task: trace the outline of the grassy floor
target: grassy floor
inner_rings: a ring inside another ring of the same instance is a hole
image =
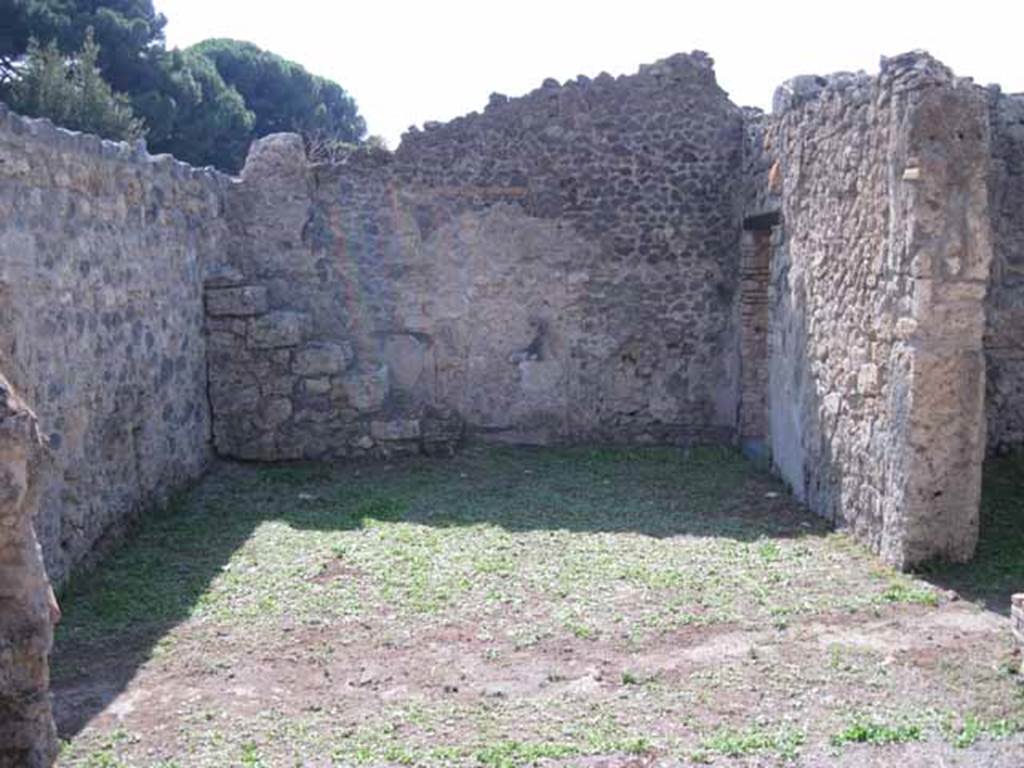
[[[998,617],[946,593],[953,580],[980,590],[993,602],[1014,579],[1024,586],[1024,548],[986,543],[978,569],[929,573],[931,582],[893,572],[792,503],[777,484],[728,451],[656,449],[509,449],[472,447],[454,460],[414,460],[377,467],[224,466],[166,513],[148,520],[129,545],[66,592],[54,664],[58,719],[67,740],[60,764],[77,766],[480,765],[497,767],[580,761],[589,755],[650,756],[697,761],[859,761],[859,750],[996,755],[1020,747],[1024,702],[1015,683],[1013,649]],[[1008,463],[994,471],[987,495],[987,523],[1019,537],[1021,464]]]

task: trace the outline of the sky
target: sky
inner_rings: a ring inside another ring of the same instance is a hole
[[[843,3],[772,0],[765,2],[622,0],[618,2],[562,0],[448,0],[349,2],[342,0],[155,0],[156,8],[167,16],[167,45],[184,47],[209,37],[229,37],[249,41],[298,62],[316,74],[335,80],[354,96],[371,134],[382,136],[393,149],[406,128],[432,120],[444,121],[482,108],[493,91],[516,97],[533,90],[548,76],[563,82],[578,75],[630,74],[642,65],[678,52],[705,50],[715,59],[718,81],[735,103],[769,109],[775,86],[794,75],[863,70],[876,73],[880,57],[923,47],[961,74],[981,84],[998,83],[1008,92],[1024,92],[1024,3],[1020,0],[980,0],[953,3],[946,0],[852,0]]]

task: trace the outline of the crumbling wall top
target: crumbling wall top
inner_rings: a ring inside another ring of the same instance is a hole
[[[709,95],[726,100],[728,94],[717,84],[713,59],[702,50],[689,53],[680,53],[640,67],[636,73],[616,76],[603,72],[595,77],[580,75],[561,84],[554,78],[546,78],[540,87],[520,97],[511,98],[501,93],[492,93],[482,113],[473,112],[444,123],[433,121],[426,122],[422,130],[413,125],[403,136],[396,154],[400,156],[416,152],[416,147],[425,142],[432,142],[438,133],[456,136],[481,126],[513,125],[526,118],[526,126],[539,126],[555,116],[582,116],[602,102],[620,106],[627,94],[643,99],[649,93],[668,89],[692,92],[706,91]]]
[[[881,57],[878,76],[870,75],[862,70],[857,72],[837,72],[826,75],[800,75],[786,81],[777,88],[773,97],[772,112],[777,115],[792,110],[829,94],[868,97],[871,85],[877,78],[883,86],[890,84],[895,92],[933,85],[960,82],[971,83],[970,78],[957,78],[950,68],[924,50],[914,50],[891,57]]]
[[[226,181],[229,177],[212,167],[195,167],[168,154],[150,155],[143,139],[132,143],[108,140],[92,134],[79,132],[61,127],[46,118],[29,118],[16,113],[0,100],[0,132],[15,137],[24,142],[45,145],[59,152],[90,156],[114,162],[130,164],[157,174],[164,174],[175,179],[187,179],[205,181]]]

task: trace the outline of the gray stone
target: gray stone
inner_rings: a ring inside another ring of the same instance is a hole
[[[419,438],[421,434],[420,421],[416,419],[395,419],[387,421],[381,421],[375,420],[371,422],[371,434],[374,439],[380,441],[390,441],[411,440]]]
[[[820,94],[828,84],[828,79],[817,75],[800,75],[784,82],[776,90],[773,96],[772,111],[777,114],[793,109],[808,101],[812,100]]]
[[[411,334],[394,334],[388,336],[384,344],[384,350],[383,354],[392,376],[392,381],[395,387],[404,391],[413,391],[420,382],[425,368],[428,345]]]
[[[363,435],[352,440],[350,444],[356,449],[367,451],[373,448],[375,444],[374,440],[369,435]]]
[[[389,389],[389,374],[386,366],[382,365],[370,370],[355,370],[348,373],[341,381],[341,388],[349,404],[360,412],[372,412],[379,409],[384,403],[388,395]]]
[[[320,377],[318,378],[310,378],[304,380],[303,385],[305,393],[312,396],[324,395],[330,393],[332,386],[331,380],[326,377]]]
[[[0,588],[16,608],[0,616],[0,711],[17,713],[17,736],[28,751],[0,763],[47,764],[54,741],[45,690],[50,632],[36,538],[52,581],[61,583],[101,540],[205,471],[212,446],[224,456],[264,461],[451,451],[467,429],[512,440],[721,441],[757,448],[813,510],[847,528],[898,568],[936,557],[964,561],[974,550],[983,455],[1024,441],[1024,97],[976,88],[921,51],[884,59],[879,76],[852,73],[794,78],[779,89],[774,116],[734,106],[717,84],[709,56],[698,52],[670,57],[626,76],[552,83],[519,99],[493,98],[485,111],[409,133],[395,153],[359,146],[311,167],[300,136],[280,133],[255,141],[240,180],[0,110],[0,357],[36,414],[5,391],[0,423],[0,560],[20,564],[4,573]],[[52,482],[38,483],[37,439],[22,430],[37,420],[52,438]]]
[[[269,134],[252,143],[242,174],[243,179],[249,181],[293,175],[300,169],[304,169],[307,163],[305,147],[301,137],[292,133]]]
[[[849,529],[891,564],[904,569],[931,559],[966,560],[976,546],[984,439],[984,293],[991,257],[989,105],[985,93],[957,79],[923,53],[887,59],[882,76],[850,75],[790,81],[791,100],[766,131],[755,154],[769,147],[769,158],[750,165],[757,175],[774,168],[785,237],[775,241],[763,300],[773,291],[767,321],[774,343],[768,363],[768,428],[774,465],[811,509]]]
[[[212,316],[250,316],[262,314],[267,311],[268,306],[267,291],[264,286],[241,286],[225,288],[207,288],[205,292],[206,312]]]
[[[211,360],[238,350],[240,341],[229,328],[212,329],[209,346],[204,337],[203,280],[220,286],[243,276],[226,258],[227,238],[226,176],[190,168],[172,159],[154,162],[131,147],[71,133],[37,120],[28,131],[28,121],[9,113],[0,123],[0,360],[3,371],[17,378],[21,397],[31,406],[45,431],[62,435],[60,448],[51,454],[53,481],[42,488],[35,528],[51,580],[61,585],[74,567],[89,557],[101,537],[117,538],[129,521],[202,475],[211,459],[207,369]]]
[[[263,402],[260,407],[260,418],[261,424],[265,429],[272,430],[283,424],[288,420],[292,413],[292,406],[291,401],[285,398],[273,398]]]
[[[244,274],[238,269],[228,264],[215,263],[206,265],[207,269],[203,282],[204,288],[219,288],[236,287],[244,285],[246,281]]]
[[[301,313],[289,311],[276,311],[251,320],[249,326],[247,340],[247,347],[254,349],[273,349],[296,346],[303,341],[308,327],[308,316]]]
[[[465,424],[460,414],[450,409],[428,408],[420,419],[421,443],[423,451],[429,455],[451,455],[462,441],[465,430]]]
[[[354,357],[351,345],[345,342],[319,342],[296,350],[292,366],[292,372],[302,376],[317,376],[341,373],[348,368]]]

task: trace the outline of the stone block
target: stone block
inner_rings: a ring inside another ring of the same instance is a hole
[[[375,444],[374,440],[368,435],[362,435],[350,441],[350,445],[354,448],[360,450],[367,451],[373,448]]]
[[[389,391],[389,372],[387,366],[381,365],[371,370],[358,370],[351,372],[341,380],[340,387],[349,404],[358,411],[371,412],[380,408],[387,398]]]
[[[332,386],[330,379],[326,377],[319,377],[317,378],[311,378],[303,380],[303,389],[305,394],[315,396],[328,394],[331,390]]]
[[[292,371],[301,376],[321,376],[341,373],[348,368],[354,358],[354,354],[351,345],[347,343],[322,342],[306,346],[296,351],[292,365]]]
[[[206,312],[212,316],[234,316],[239,317],[259,315],[265,313],[268,308],[267,288],[263,286],[250,285],[238,287],[220,288],[207,288],[205,292]]]
[[[880,380],[878,366],[871,363],[866,363],[861,365],[858,372],[857,385],[858,392],[863,395],[872,396],[878,394],[878,390],[880,386]]]
[[[390,370],[395,387],[400,390],[411,391],[416,387],[423,373],[426,363],[426,358],[429,347],[425,342],[413,335],[405,333],[390,335],[385,341],[383,347],[383,355]]]
[[[394,441],[419,439],[421,432],[421,427],[419,419],[396,419],[385,421],[371,421],[371,434],[374,439],[380,441]]]
[[[451,455],[463,438],[465,428],[465,424],[460,414],[453,410],[429,409],[420,420],[421,428],[422,450],[429,455]]]
[[[214,410],[219,415],[226,415],[249,412],[257,409],[260,403],[261,394],[258,386],[254,384],[249,386],[210,386],[210,396]]]
[[[297,377],[289,375],[275,375],[264,378],[259,381],[260,390],[263,396],[289,396],[293,394],[295,389],[295,383],[299,380]]]
[[[271,349],[297,346],[302,342],[309,326],[309,317],[302,313],[287,311],[277,311],[252,319],[249,324],[247,340],[247,346],[254,349]]]
[[[224,264],[210,265],[203,282],[205,288],[215,288],[236,287],[242,285],[246,282],[243,273],[235,267]]]
[[[270,398],[262,403],[259,410],[259,420],[262,426],[269,430],[273,430],[286,422],[293,412],[291,401],[285,398]]]
[[[561,392],[563,381],[563,366],[557,361],[538,361],[524,360],[518,363],[521,384],[524,391],[536,395],[544,395],[557,397]]]

